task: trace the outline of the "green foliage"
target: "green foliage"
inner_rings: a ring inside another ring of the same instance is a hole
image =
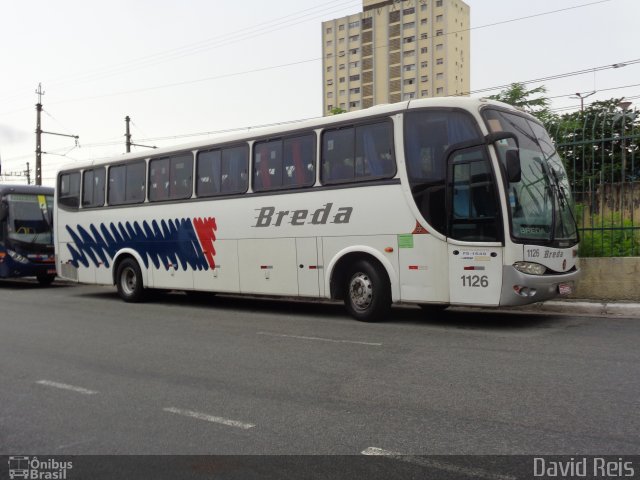
[[[550,100],[545,95],[547,91],[545,86],[540,86],[530,90],[527,90],[524,83],[517,82],[512,84],[507,88],[503,90],[499,93],[488,97],[489,98],[503,102],[518,107],[535,116],[544,123],[552,121],[555,117],[549,110]]]
[[[337,107],[335,107],[330,111],[331,115],[335,115],[340,114],[348,112],[347,111],[341,108]]]
[[[582,257],[618,257],[635,256],[640,255],[640,228],[633,229],[634,225],[632,221],[628,219],[623,219],[620,213],[615,213],[606,219],[601,215],[592,215],[590,219],[590,225],[583,225],[580,229],[580,240],[579,255]],[[577,208],[579,219],[584,208],[579,204]]]

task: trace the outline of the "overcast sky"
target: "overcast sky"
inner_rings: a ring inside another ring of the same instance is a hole
[[[43,183],[51,185],[58,166],[80,160],[123,154],[126,114],[132,118],[133,142],[163,146],[206,138],[185,135],[322,116],[321,63],[321,22],[361,11],[362,0],[289,0],[228,2],[205,0],[111,0],[107,2],[72,0],[15,2],[0,0],[0,152],[3,173],[24,170],[28,161],[34,169],[36,88],[41,81],[44,92],[42,130],[81,136],[78,148],[72,139],[43,134]],[[640,59],[640,44],[637,34],[640,0],[536,0],[465,0],[471,6],[471,90],[475,90],[607,66]],[[589,100],[624,96],[639,104],[640,88],[640,63],[543,82],[555,108],[579,107],[579,101],[568,97],[576,92],[598,91]]]

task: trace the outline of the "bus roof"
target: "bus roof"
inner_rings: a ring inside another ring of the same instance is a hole
[[[431,107],[436,108],[461,108],[472,111],[477,111],[481,106],[492,105],[508,109],[516,110],[513,106],[498,101],[476,97],[436,97],[430,98],[417,99],[390,104],[381,104],[365,109],[352,112],[309,119],[278,123],[262,127],[247,127],[239,128],[234,131],[194,142],[169,146],[151,150],[128,153],[116,156],[64,165],[58,171],[62,171],[73,168],[74,170],[88,168],[93,166],[156,157],[214,146],[244,141],[256,138],[281,135],[300,130],[323,128],[334,124],[399,113],[410,109]]]
[[[31,194],[38,195],[36,194],[53,195],[54,193],[54,188],[50,187],[42,186],[30,185],[8,184],[0,184],[0,196],[13,193],[18,194]]]

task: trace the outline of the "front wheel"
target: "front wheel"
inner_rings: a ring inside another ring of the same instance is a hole
[[[119,264],[116,275],[116,285],[119,296],[126,302],[134,303],[142,301],[144,292],[144,288],[142,278],[142,274],[138,264],[133,258],[126,258]]]
[[[346,308],[353,317],[360,321],[369,322],[375,322],[381,320],[389,311],[391,304],[390,282],[383,268],[366,260],[360,260],[354,264],[348,273],[344,298]]]

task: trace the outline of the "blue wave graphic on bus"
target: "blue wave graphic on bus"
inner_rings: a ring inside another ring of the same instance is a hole
[[[91,223],[87,229],[78,224],[75,232],[70,226],[65,226],[75,245],[68,244],[68,249],[71,255],[71,264],[77,268],[81,265],[88,268],[91,262],[96,267],[103,265],[108,268],[115,254],[123,248],[130,248],[139,253],[147,269],[151,262],[156,269],[162,266],[166,269],[179,266],[184,270],[189,267],[195,270],[207,270],[215,266],[213,259],[215,252],[213,245],[215,238],[216,223],[214,218],[193,219],[184,218],[158,222],[154,220],[149,224],[146,220],[140,225],[137,221],[105,225],[101,223],[97,226]]]

